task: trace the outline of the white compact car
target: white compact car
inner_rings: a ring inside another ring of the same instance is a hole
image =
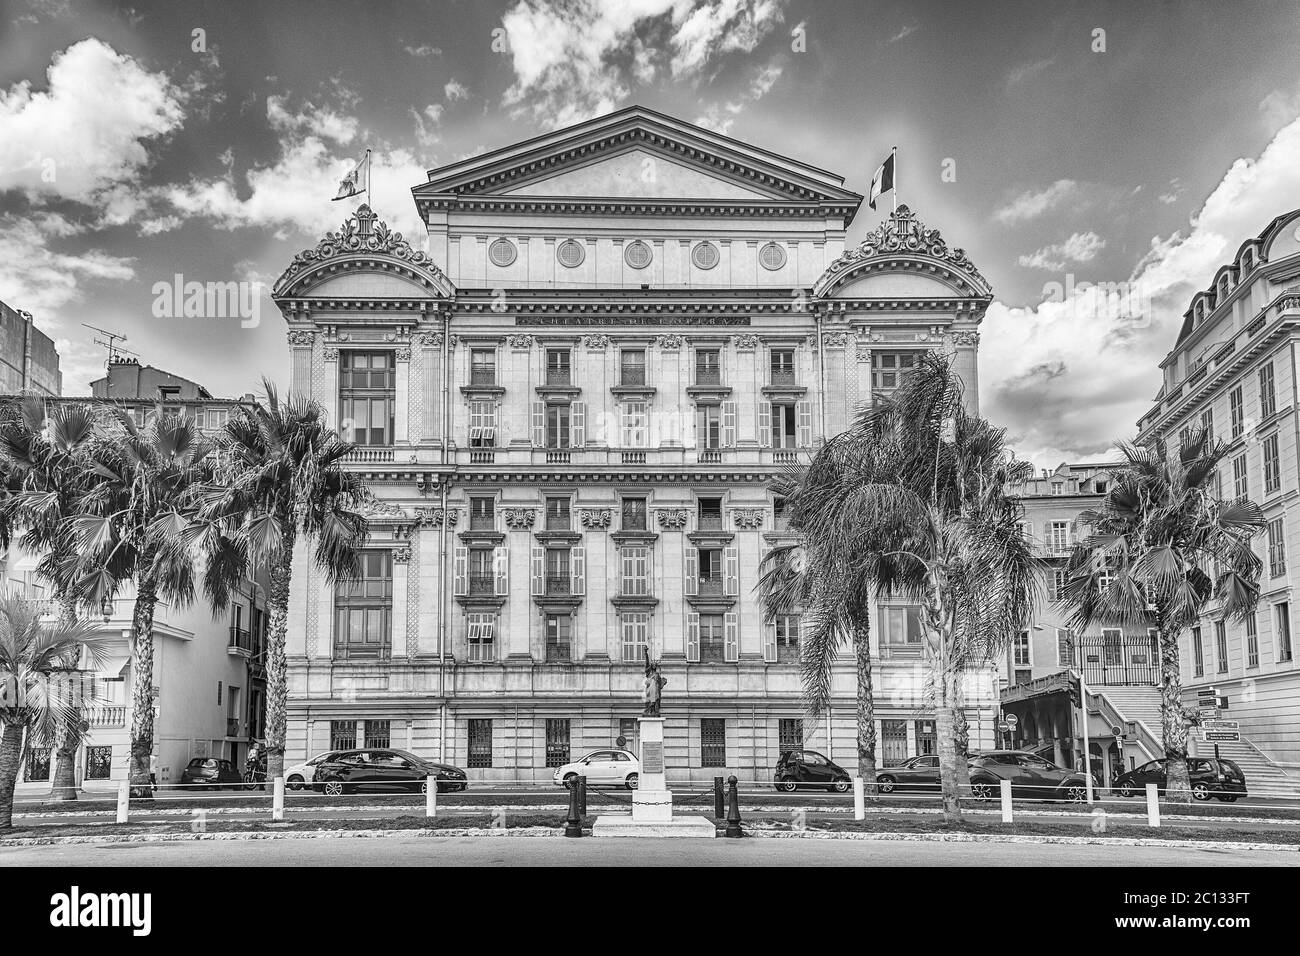
[[[336,752],[332,751],[318,754],[308,761],[284,768],[286,787],[291,790],[300,790],[314,781],[316,767]]]
[[[629,751],[621,750],[597,750],[576,761],[564,765],[556,769],[553,778],[556,785],[572,788],[580,775],[586,775],[588,787],[625,787],[630,790],[638,789],[640,767],[638,758]]]

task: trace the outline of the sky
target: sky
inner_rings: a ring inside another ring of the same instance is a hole
[[[178,281],[273,283],[293,256],[343,220],[350,204],[331,200],[344,173],[371,147],[375,212],[410,238],[422,235],[409,191],[430,169],[636,102],[847,176],[847,186],[865,194],[876,165],[897,145],[899,197],[952,245],[964,248],[995,288],[981,339],[981,411],[1007,429],[1017,451],[1042,467],[1107,458],[1115,439],[1128,438],[1159,387],[1158,361],[1170,350],[1191,294],[1211,283],[1215,269],[1278,214],[1300,207],[1300,4],[1290,0],[1215,2],[924,2],[897,0],[507,0],[503,2],[186,2],[114,4],[56,0],[0,0],[0,300],[31,313],[61,350],[66,394],[87,394],[107,355],[83,323],[122,333],[139,359],[198,381],[219,396],[256,392],[263,374],[283,383],[289,366],[283,321],[264,292],[257,309],[221,319],[176,317],[159,291]],[[849,230],[853,243],[882,218],[865,206]],[[1103,302],[1097,283],[1119,292]]]

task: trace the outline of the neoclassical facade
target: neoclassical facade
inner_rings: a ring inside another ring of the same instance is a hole
[[[786,538],[782,508],[768,482],[787,463],[806,459],[927,349],[950,354],[975,404],[979,323],[991,298],[988,284],[968,258],[903,206],[850,249],[844,237],[862,202],[837,174],[635,107],[434,170],[412,192],[428,237],[406,240],[365,206],[290,264],[273,291],[288,326],[293,389],[317,398],[357,448],[350,463],[375,491],[371,540],[362,581],[335,588],[300,555],[295,569],[290,621],[290,756],[343,746],[392,745],[459,763],[476,779],[549,780],[551,767],[598,747],[634,745],[644,658],[663,660],[667,764],[681,779],[728,773],[767,779],[780,747],[804,743],[849,764],[855,755],[854,668],[846,656],[830,714],[815,727],[803,720],[798,675],[799,617],[763,621],[754,589],[763,552]],[[934,722],[922,696],[917,609],[886,601],[873,632],[882,751],[898,759],[933,747]],[[990,670],[974,677],[968,699],[976,744],[991,745],[997,681]]]

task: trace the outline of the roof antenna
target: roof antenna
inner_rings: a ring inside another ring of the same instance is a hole
[[[93,326],[86,323],[81,323],[84,327],[89,328],[104,335],[107,339],[94,338],[92,342],[105,346],[107,350],[106,368],[118,361],[119,354],[134,355],[138,357],[138,353],[123,348],[117,345],[118,340],[125,342],[128,338],[123,334]]]

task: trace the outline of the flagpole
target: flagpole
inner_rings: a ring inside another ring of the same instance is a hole
[[[367,148],[366,153],[367,175],[367,206],[371,206],[371,149]]]
[[[893,185],[893,212],[896,216],[897,206],[897,196],[898,192],[897,183],[899,177],[897,159],[897,146],[892,147]]]

